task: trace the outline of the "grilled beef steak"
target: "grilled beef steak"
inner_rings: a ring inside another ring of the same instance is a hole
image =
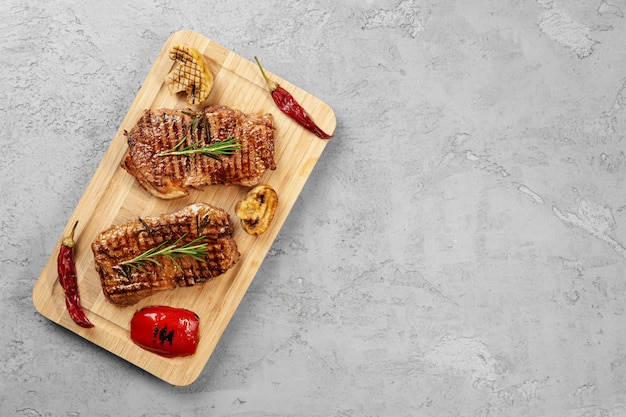
[[[96,268],[99,273],[104,294],[110,302],[120,305],[131,305],[146,297],[159,291],[172,289],[177,286],[191,286],[202,283],[225,272],[239,260],[240,254],[233,236],[233,228],[228,215],[223,209],[206,204],[196,203],[170,214],[140,219],[103,231],[92,244]],[[172,257],[162,255],[152,257],[159,264],[149,261],[131,264],[122,264],[156,248],[160,249],[173,245],[177,248],[189,245],[206,244],[205,253],[197,260],[187,254]]]
[[[168,109],[146,110],[133,128],[126,132],[129,150],[122,166],[137,179],[141,186],[155,196],[166,199],[176,198],[188,195],[188,188],[199,188],[206,185],[219,184],[236,184],[248,186],[256,185],[264,172],[268,169],[272,170],[276,169],[274,158],[274,136],[273,119],[270,113],[260,116],[248,115],[238,110],[223,106],[211,106],[197,112]],[[188,155],[171,155],[172,150],[200,148],[221,141],[234,140],[239,148],[230,155],[206,155],[199,152]]]

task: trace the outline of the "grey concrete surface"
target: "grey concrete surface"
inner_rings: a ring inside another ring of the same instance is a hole
[[[3,416],[336,416],[477,416],[617,417],[626,415],[626,42],[626,0],[447,0],[243,2],[239,1],[145,0],[121,2],[5,0],[0,15],[0,185],[1,363],[0,412]],[[241,305],[199,379],[191,386],[174,388],[40,316],[33,307],[30,291],[161,47],[172,31],[194,29],[243,56],[260,55],[271,70],[327,102],[336,112],[338,127]]]

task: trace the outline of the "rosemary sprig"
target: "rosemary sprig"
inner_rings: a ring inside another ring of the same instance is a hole
[[[219,159],[219,155],[232,155],[236,150],[241,150],[241,146],[235,138],[229,138],[225,140],[216,142],[206,145],[201,146],[199,141],[187,146],[183,146],[188,137],[185,136],[171,149],[158,153],[157,156],[179,155],[192,156],[199,153],[214,158]]]
[[[149,261],[158,266],[162,266],[161,262],[156,258],[162,256],[169,257],[182,273],[182,268],[177,260],[184,256],[189,256],[194,259],[203,262],[206,260],[204,258],[208,253],[207,247],[209,243],[198,243],[207,236],[200,236],[193,240],[181,246],[178,246],[181,240],[185,238],[187,234],[186,232],[174,242],[170,244],[167,240],[162,243],[158,246],[150,249],[135,257],[118,263],[117,268],[123,270],[128,266],[139,270],[142,272],[148,272],[144,269]]]
[[[189,127],[190,134],[199,129],[203,131],[208,140],[210,140],[210,124],[206,114],[202,111],[195,113],[188,111],[181,111],[185,114],[193,118],[191,123]]]
[[[144,229],[142,229],[138,230],[136,234],[138,235],[142,233],[146,233],[149,235],[151,235],[156,232],[164,228],[162,227],[164,226],[158,226],[153,228],[148,225],[141,217],[138,217],[139,222],[144,226]]]

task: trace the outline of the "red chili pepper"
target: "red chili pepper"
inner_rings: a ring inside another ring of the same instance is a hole
[[[69,313],[74,322],[85,328],[92,328],[94,326],[85,315],[80,303],[80,297],[78,287],[74,253],[73,249],[75,245],[74,234],[78,221],[72,227],[71,234],[63,238],[57,260],[59,282],[64,289],[66,306]]]
[[[312,132],[322,139],[329,139],[333,136],[328,134],[318,127],[312,118],[304,108],[295,100],[293,96],[276,82],[269,80],[257,57],[255,55],[255,59],[267,84],[272,97],[275,103],[281,111]]]
[[[194,312],[184,309],[165,306],[150,306],[137,311],[132,318],[130,325],[130,338],[138,345],[147,350],[165,357],[187,356],[195,353],[198,341],[199,318]]]

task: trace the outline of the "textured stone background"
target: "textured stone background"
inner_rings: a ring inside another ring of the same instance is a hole
[[[0,16],[0,189],[0,329],[0,414],[8,416],[394,416],[479,416],[621,417],[626,415],[626,42],[626,0],[553,0],[297,1],[291,2],[195,1],[143,0],[126,2],[4,0]],[[172,387],[40,316],[32,306],[31,289],[166,38],[179,29],[193,29],[246,57],[260,55],[268,68],[327,102],[335,111],[339,126],[261,269],[200,378],[187,388]]]

